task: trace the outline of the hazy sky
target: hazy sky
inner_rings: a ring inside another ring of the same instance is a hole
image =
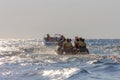
[[[0,0],[0,38],[38,38],[44,35],[44,34],[49,33],[53,34],[55,33],[59,33],[63,34],[68,37],[73,37],[77,35],[79,36],[83,36],[85,38],[120,38],[120,0]]]

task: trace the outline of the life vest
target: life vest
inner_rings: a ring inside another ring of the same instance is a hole
[[[87,45],[83,42],[81,41],[80,41],[79,42],[79,47],[83,47]]]
[[[67,41],[64,45],[65,48],[71,48],[72,47],[72,43],[68,42]]]

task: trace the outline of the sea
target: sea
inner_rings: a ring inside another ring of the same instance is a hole
[[[87,45],[87,47],[90,53],[89,55],[59,55],[55,53],[55,51],[57,48],[57,46],[48,46],[44,45],[44,42],[40,39],[0,39],[0,80],[120,80],[120,39],[87,39],[85,40]]]

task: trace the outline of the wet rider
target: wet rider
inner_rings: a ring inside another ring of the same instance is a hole
[[[62,35],[61,35],[58,41],[58,45],[62,45],[65,40],[65,37]]]
[[[73,46],[71,42],[71,39],[66,39],[66,41],[63,46],[64,48],[64,52],[72,52],[73,50]]]
[[[63,51],[63,45],[66,40],[67,39],[63,36],[65,35],[61,35],[58,41],[58,51],[62,53]]]
[[[84,52],[86,51],[86,46],[85,39],[80,37],[75,37],[74,46],[77,51]]]
[[[86,46],[85,39],[81,38],[79,38],[78,45],[78,49],[82,52],[84,52],[86,50]]]
[[[77,36],[75,36],[74,47],[77,49],[79,47],[79,43],[78,40],[79,42],[79,37]]]
[[[51,40],[51,38],[49,34],[47,34],[46,40],[49,41]]]

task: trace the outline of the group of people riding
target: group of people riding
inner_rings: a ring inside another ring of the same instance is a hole
[[[69,38],[65,38],[65,36],[63,35],[58,36],[60,37],[51,37],[48,33],[47,36],[45,39],[47,42],[57,43],[58,47],[57,52],[59,54],[63,54],[64,52],[67,53],[71,53],[76,54],[80,52],[87,52],[89,55],[89,52],[87,48],[86,47],[85,39],[81,37],[76,36],[75,39],[73,39],[73,40]],[[74,40],[74,42],[72,41]]]
[[[59,54],[63,54],[63,52],[68,53],[77,54],[79,52],[85,52],[89,53],[88,49],[86,47],[85,39],[84,39],[81,37],[76,36],[74,40],[74,46],[71,39],[67,38],[65,38],[62,34],[58,42],[58,46],[59,46],[57,50]]]

